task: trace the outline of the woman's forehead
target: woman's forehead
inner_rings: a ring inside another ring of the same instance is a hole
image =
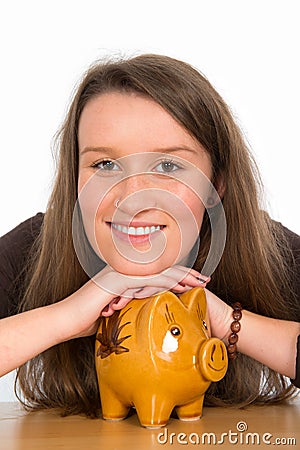
[[[80,152],[85,153],[91,150],[105,148],[109,152],[117,152],[119,157],[134,153],[151,152],[172,152],[181,149],[181,153],[189,151],[199,152],[204,150],[200,143],[166,111],[158,104],[152,100],[144,97],[118,93],[102,94],[88,102],[82,113],[79,124],[78,141]]]

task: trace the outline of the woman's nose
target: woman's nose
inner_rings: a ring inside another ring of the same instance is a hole
[[[116,194],[115,203],[120,211],[130,215],[135,214],[143,210],[157,207],[157,189],[155,189],[149,179],[147,179],[147,175],[136,175],[129,177],[121,182],[118,187]]]

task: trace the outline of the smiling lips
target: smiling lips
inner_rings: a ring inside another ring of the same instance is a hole
[[[128,238],[131,241],[135,241],[136,243],[141,242],[149,241],[149,237],[154,234],[162,230],[166,226],[162,225],[158,225],[136,226],[131,225],[129,226],[124,225],[115,223],[110,223],[111,228],[115,235],[121,239],[128,242]]]

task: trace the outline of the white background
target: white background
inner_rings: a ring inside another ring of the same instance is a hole
[[[1,204],[0,236],[22,221],[40,211],[44,211],[51,188],[53,173],[53,161],[52,157],[53,137],[63,119],[72,90],[84,70],[95,60],[107,55],[134,55],[146,52],[165,54],[187,61],[206,75],[230,106],[248,141],[260,169],[265,188],[267,208],[273,218],[281,221],[291,229],[300,234],[299,193],[299,137],[300,74],[299,55],[300,32],[297,0],[195,0],[175,1],[166,0],[136,1],[132,0],[96,1],[55,0],[43,1],[36,0],[16,1],[10,0],[0,9],[0,45],[1,49],[0,92],[0,116],[1,135],[0,182]],[[0,380],[0,401],[13,400],[11,374]]]

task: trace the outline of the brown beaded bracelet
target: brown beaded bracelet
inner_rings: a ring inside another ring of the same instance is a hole
[[[242,317],[242,308],[241,303],[237,302],[232,305],[233,310],[232,315],[232,316],[234,320],[231,324],[230,328],[232,332],[229,337],[228,340],[228,345],[227,350],[228,354],[228,358],[233,360],[236,359],[237,355],[237,351],[238,333],[240,331],[241,327],[240,321]]]

